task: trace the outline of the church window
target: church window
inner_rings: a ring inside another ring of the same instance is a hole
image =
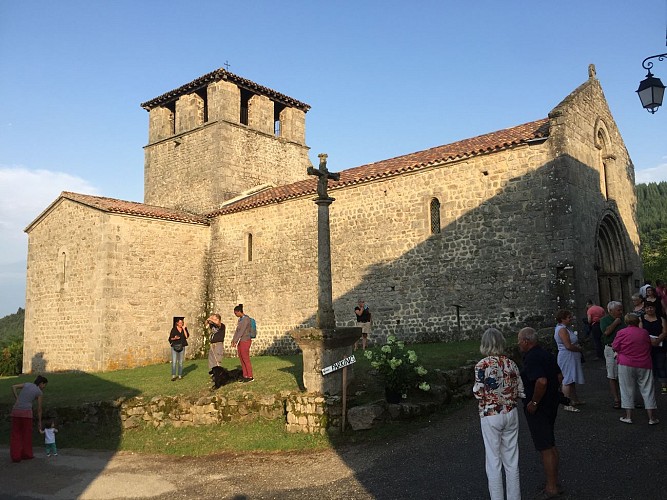
[[[607,177],[607,168],[606,163],[602,160],[601,167],[601,179],[603,195],[604,195],[605,199],[609,198],[608,186]]]
[[[441,232],[440,223],[440,201],[436,198],[432,198],[430,204],[430,222],[431,234],[438,234]]]
[[[249,125],[249,102],[253,95],[252,92],[242,88],[240,90],[240,123],[244,125]]]
[[[281,112],[287,107],[274,101],[274,135],[277,137],[281,137],[282,133]]]
[[[176,112],[176,103],[177,102],[174,101],[167,103],[163,107],[170,111],[169,119],[170,135],[174,135],[175,134]]]
[[[594,132],[594,142],[595,146],[599,151],[598,165],[600,190],[603,197],[607,200],[613,198],[613,189],[612,180],[610,177],[610,168],[613,169],[613,164],[615,157],[611,148],[611,143],[610,136],[605,123],[602,119],[598,118],[595,125]]]
[[[252,233],[248,233],[246,237],[246,261],[251,262],[253,259],[253,237]]]
[[[600,185],[601,191],[606,200],[609,198],[608,186],[607,171],[607,166],[605,162],[604,157],[607,147],[604,134],[601,128],[598,131],[597,137],[600,148],[602,158],[600,162]]]
[[[61,249],[58,253],[57,264],[57,277],[58,287],[60,290],[64,289],[66,285],[67,271],[67,254],[65,249]]]
[[[207,88],[202,88],[204,89],[199,89],[196,93],[202,100],[202,118],[201,116],[202,121],[201,123],[208,123],[208,107]]]

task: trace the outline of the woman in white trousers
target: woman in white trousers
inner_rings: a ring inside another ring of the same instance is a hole
[[[517,365],[504,354],[505,340],[501,332],[494,328],[485,330],[481,340],[480,351],[485,357],[475,365],[475,384],[472,391],[478,400],[482,435],[484,440],[486,457],[486,471],[490,496],[491,500],[517,500],[521,499],[518,461],[519,457],[518,442],[519,419],[517,406],[519,399],[524,397],[524,388]],[[506,493],[503,489],[502,469],[505,469]]]

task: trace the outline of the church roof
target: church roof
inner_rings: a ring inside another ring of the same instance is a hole
[[[129,215],[180,222],[208,225],[208,219],[203,216],[179,210],[161,207],[134,202],[105,197],[95,196],[63,191],[60,196],[24,230],[28,233],[36,223],[49,213],[52,208],[62,200],[66,199],[83,204],[102,211],[116,214]]]
[[[148,111],[153,108],[174,100],[183,95],[191,93],[212,83],[222,80],[229,81],[241,87],[251,91],[257,94],[264,95],[274,100],[289,106],[306,112],[310,109],[310,105],[302,102],[276,91],[234,74],[222,68],[220,68],[204,75],[188,83],[141,104],[141,107]]]
[[[543,140],[549,137],[549,118],[539,120],[445,145],[341,171],[339,181],[329,181],[329,189],[333,190],[378,179],[391,177],[408,172],[416,171],[444,163],[495,152],[536,140]],[[241,211],[288,200],[317,192],[317,179],[313,177],[308,179],[262,191],[208,214],[208,218]]]

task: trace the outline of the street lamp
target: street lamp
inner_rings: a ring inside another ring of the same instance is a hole
[[[660,62],[667,57],[667,53],[647,57],[642,63],[642,67],[647,70],[647,77],[641,82],[637,91],[643,107],[653,115],[662,104],[664,95],[665,87],[659,78],[654,77],[650,70],[653,66],[653,62],[646,62],[657,57]]]

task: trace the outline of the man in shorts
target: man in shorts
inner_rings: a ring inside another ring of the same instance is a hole
[[[364,351],[366,348],[368,335],[371,333],[371,315],[370,311],[368,307],[363,300],[359,300],[358,305],[354,309],[356,317],[357,326],[362,328],[362,347]],[[358,345],[355,342],[355,351]]]
[[[545,487],[538,497],[546,499],[556,497],[562,493],[558,485],[559,452],[555,444],[554,426],[560,401],[559,388],[562,379],[562,375],[556,359],[553,355],[539,346],[536,331],[531,328],[523,328],[518,335],[518,345],[523,357],[523,367],[520,371],[525,390],[524,411],[533,442],[536,448],[540,453],[546,479]]]
[[[608,315],[604,316],[600,321],[600,327],[602,334],[602,342],[604,346],[604,355],[606,364],[607,376],[610,385],[610,389],[614,402],[613,407],[617,409],[621,409],[621,403],[618,376],[618,367],[614,350],[612,348],[612,344],[616,336],[617,332],[626,327],[623,321],[623,306],[621,302],[615,301],[610,301],[607,306]]]

